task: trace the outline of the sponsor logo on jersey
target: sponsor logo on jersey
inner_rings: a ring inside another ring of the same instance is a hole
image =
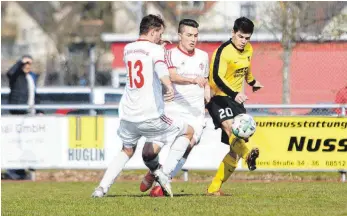
[[[199,66],[202,71],[204,70],[204,64],[202,63],[201,62]]]

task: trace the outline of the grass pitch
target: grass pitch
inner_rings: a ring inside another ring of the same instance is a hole
[[[62,183],[56,182],[52,183],[46,182],[2,182],[2,215],[103,215],[181,215],[253,215],[327,215],[331,216],[338,215],[347,215],[347,184],[336,182],[278,182],[272,183],[250,182],[232,182],[224,184],[223,189],[230,196],[220,197],[209,197],[204,194],[209,183],[190,183],[178,182],[173,183],[175,198],[154,198],[148,197],[148,193],[140,193],[139,188],[139,182],[118,182],[113,185],[108,197],[99,199],[89,198],[98,183]]]

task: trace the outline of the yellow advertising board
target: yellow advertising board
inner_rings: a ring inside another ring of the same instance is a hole
[[[260,155],[257,161],[257,169],[269,169],[274,170],[278,169],[305,170],[338,170],[342,169],[347,170],[347,118],[327,117],[255,117],[257,124],[256,132],[248,144],[250,148],[257,146],[260,150]],[[242,168],[247,168],[247,166],[243,161]]]
[[[96,116],[76,116],[72,117],[69,117],[69,140],[68,159],[71,161],[103,161],[105,157],[104,146],[104,117]]]

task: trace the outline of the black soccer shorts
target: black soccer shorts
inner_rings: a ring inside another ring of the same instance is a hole
[[[240,114],[245,113],[246,113],[246,110],[243,104],[240,104],[230,97],[226,96],[213,96],[210,101],[206,106],[207,110],[208,110],[216,129],[221,127],[222,122],[226,120],[231,119]],[[222,134],[221,141],[226,144],[229,144],[229,140],[227,135],[222,129]]]

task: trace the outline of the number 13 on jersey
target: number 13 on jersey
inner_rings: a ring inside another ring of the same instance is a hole
[[[143,87],[144,83],[144,77],[142,72],[143,70],[143,65],[141,60],[136,60],[138,61],[129,61],[127,62],[129,77],[129,84],[130,88],[140,88]],[[135,87],[134,86],[135,84]]]

